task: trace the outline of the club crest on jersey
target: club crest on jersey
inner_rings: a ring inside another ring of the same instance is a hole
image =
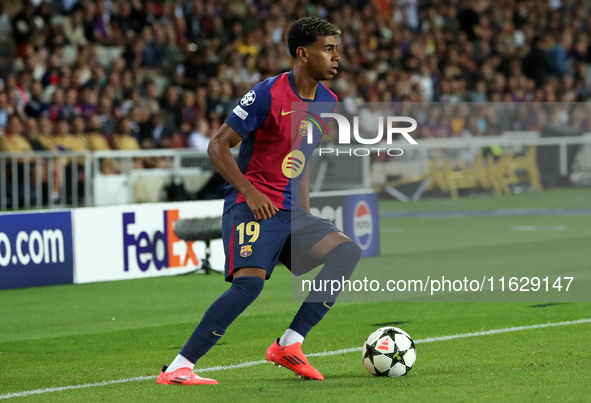
[[[252,253],[252,245],[244,245],[246,246],[242,246],[240,252],[240,256],[245,258],[246,257],[250,256]]]
[[[302,119],[300,125],[299,130],[299,134],[304,137],[307,136],[309,123],[307,119]]]
[[[307,137],[307,144],[314,144],[314,132],[313,127],[316,126],[316,128],[321,137],[327,134],[328,131],[325,122],[316,114],[309,111],[302,111],[305,115],[305,119],[301,119],[298,133],[304,137]]]

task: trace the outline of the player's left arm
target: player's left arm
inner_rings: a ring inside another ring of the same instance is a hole
[[[302,206],[306,212],[310,212],[310,202],[309,193],[311,176],[309,166],[308,166],[304,173],[303,177],[300,184],[298,192],[300,198],[300,202]]]

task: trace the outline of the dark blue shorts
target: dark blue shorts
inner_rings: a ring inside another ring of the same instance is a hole
[[[305,212],[296,212],[284,210],[280,210],[272,218],[260,221],[256,220],[247,203],[238,203],[223,215],[222,226],[224,248],[226,256],[225,271],[226,281],[231,281],[233,272],[244,267],[255,267],[264,269],[267,273],[266,278],[270,278],[276,263],[280,261],[296,274],[302,274],[321,264],[321,260],[309,258],[308,253],[313,246],[327,235],[333,232],[341,231],[328,221]]]

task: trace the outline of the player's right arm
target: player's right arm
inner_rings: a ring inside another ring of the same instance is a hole
[[[249,207],[253,212],[257,221],[273,217],[279,209],[275,205],[268,197],[256,189],[244,175],[230,153],[230,149],[241,141],[249,139],[268,118],[272,99],[267,81],[256,85],[245,95],[213,137],[208,148],[208,152],[214,164],[224,178],[239,192],[243,195]]]
[[[254,214],[256,220],[262,220],[273,217],[278,210],[274,203],[265,195],[258,191],[246,177],[241,172],[230,150],[235,146],[242,141],[242,137],[225,122],[213,136],[208,147],[208,153],[215,167],[226,180],[238,191],[244,195],[247,204]]]

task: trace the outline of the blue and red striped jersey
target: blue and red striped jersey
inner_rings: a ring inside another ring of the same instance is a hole
[[[292,71],[265,80],[256,85],[244,96],[225,122],[242,137],[238,160],[240,170],[256,189],[267,196],[279,209],[290,210],[303,210],[298,193],[299,187],[313,152],[326,132],[330,119],[320,117],[321,113],[332,113],[337,109],[338,97],[320,82],[314,100],[301,99],[296,89]],[[245,201],[245,197],[229,184],[226,184],[224,213],[234,205]]]

